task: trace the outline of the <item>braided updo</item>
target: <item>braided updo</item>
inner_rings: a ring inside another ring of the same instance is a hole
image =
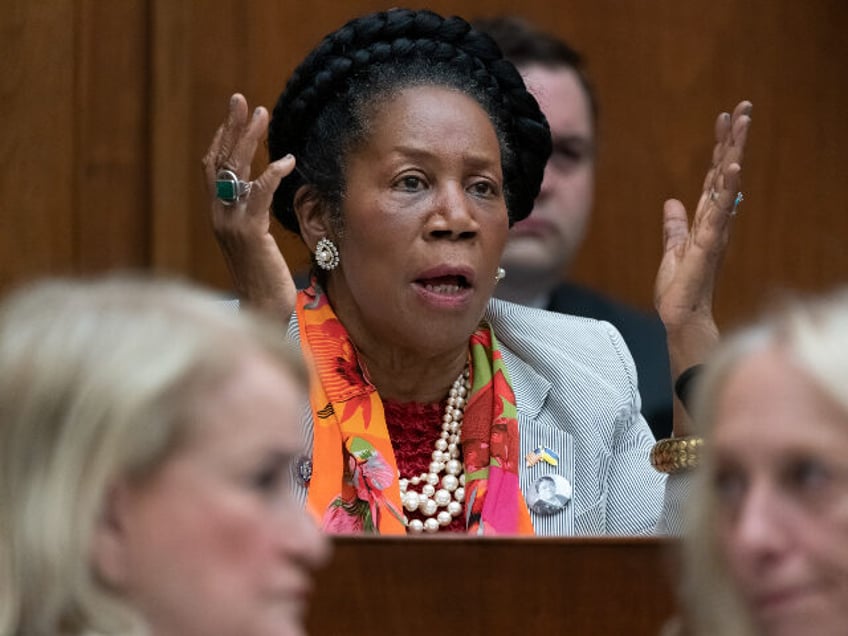
[[[283,180],[273,196],[272,211],[285,228],[299,234],[299,226],[292,202],[300,185],[311,184],[320,198],[331,207],[339,224],[341,203],[344,192],[344,163],[348,153],[366,138],[376,106],[399,91],[414,86],[445,86],[470,96],[488,113],[500,141],[505,198],[511,224],[528,216],[541,185],[545,164],[552,149],[548,123],[513,65],[504,58],[491,37],[474,29],[459,17],[445,18],[431,11],[396,9],[356,18],[328,36],[297,67],[276,104],[269,127],[268,143],[271,162],[291,152],[297,159],[297,170]]]

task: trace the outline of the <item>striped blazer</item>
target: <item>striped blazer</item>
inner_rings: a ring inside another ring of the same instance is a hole
[[[499,339],[516,398],[522,458],[542,445],[559,456],[556,467],[542,460],[529,467],[521,461],[520,486],[532,500],[536,482],[543,475],[560,475],[571,485],[571,500],[556,514],[530,513],[537,535],[638,535],[681,532],[681,509],[687,487],[687,476],[667,477],[653,470],[648,457],[654,438],[640,411],[636,372],[632,358],[619,332],[609,323],[530,308],[492,298],[484,315]],[[307,456],[311,454],[313,424],[308,403],[304,411],[304,440]],[[292,316],[287,333],[293,341],[300,342],[296,316]],[[294,479],[299,499],[305,502],[306,488],[302,480]]]

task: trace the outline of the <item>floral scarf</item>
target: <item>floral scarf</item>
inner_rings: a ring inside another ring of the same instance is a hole
[[[311,363],[310,401],[313,413],[314,428],[312,473],[306,506],[324,531],[334,533],[406,534],[406,529],[398,482],[398,471],[385,420],[382,401],[375,387],[365,378],[355,349],[346,330],[335,314],[322,289],[314,281],[312,287],[299,293],[296,308],[304,357]],[[472,387],[463,417],[462,446],[466,480],[464,508],[468,532],[472,534],[533,534],[532,524],[519,487],[519,435],[514,394],[498,343],[491,328],[484,324],[471,336],[469,343]]]

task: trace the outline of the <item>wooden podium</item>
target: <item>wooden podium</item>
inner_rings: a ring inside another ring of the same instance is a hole
[[[411,538],[335,537],[333,562],[318,575],[307,623],[310,636],[521,635],[525,634],[591,636],[657,636],[665,622],[675,614],[676,606],[672,583],[677,543],[673,540],[653,538],[478,538],[436,536]]]

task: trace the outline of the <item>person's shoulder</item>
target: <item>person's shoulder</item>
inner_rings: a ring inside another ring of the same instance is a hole
[[[561,341],[565,344],[573,343],[578,347],[580,339],[606,338],[609,326],[598,320],[590,317],[556,312],[527,306],[496,298],[492,298],[487,306],[485,318],[496,327],[496,334],[501,338],[501,331],[520,339],[533,340],[538,339],[549,344],[554,340]]]
[[[640,406],[634,362],[619,332],[607,322],[531,308],[494,298],[488,305],[485,317],[502,346],[503,358],[509,371],[519,410],[526,413],[537,414],[553,426],[566,429],[584,441],[589,437],[606,447],[612,446],[611,440],[621,425],[630,422]]]
[[[662,324],[656,314],[633,307],[595,290],[570,282],[562,282],[552,291],[548,307],[550,311],[592,318],[609,322],[614,325],[622,332],[629,328],[634,328],[662,333]]]
[[[609,322],[618,330],[627,345],[638,370],[638,379],[643,411],[657,437],[667,437],[671,429],[672,419],[672,401],[669,364],[665,329],[657,314],[645,312],[615,300],[596,291],[565,281],[554,290],[549,307],[553,310],[588,316]]]
[[[585,373],[603,368],[608,374],[614,366],[630,367],[633,363],[628,349],[617,329],[611,323],[590,318],[528,307],[493,297],[487,308],[485,318],[493,327],[497,338],[509,349],[526,362],[537,367],[571,368],[580,367]]]
[[[643,311],[616,300],[596,291],[565,281],[554,290],[548,309],[552,311],[588,317],[608,322],[614,326],[623,337],[640,367],[655,357],[666,358],[666,334],[664,326],[656,313]],[[662,373],[666,375],[667,362],[663,367]]]

